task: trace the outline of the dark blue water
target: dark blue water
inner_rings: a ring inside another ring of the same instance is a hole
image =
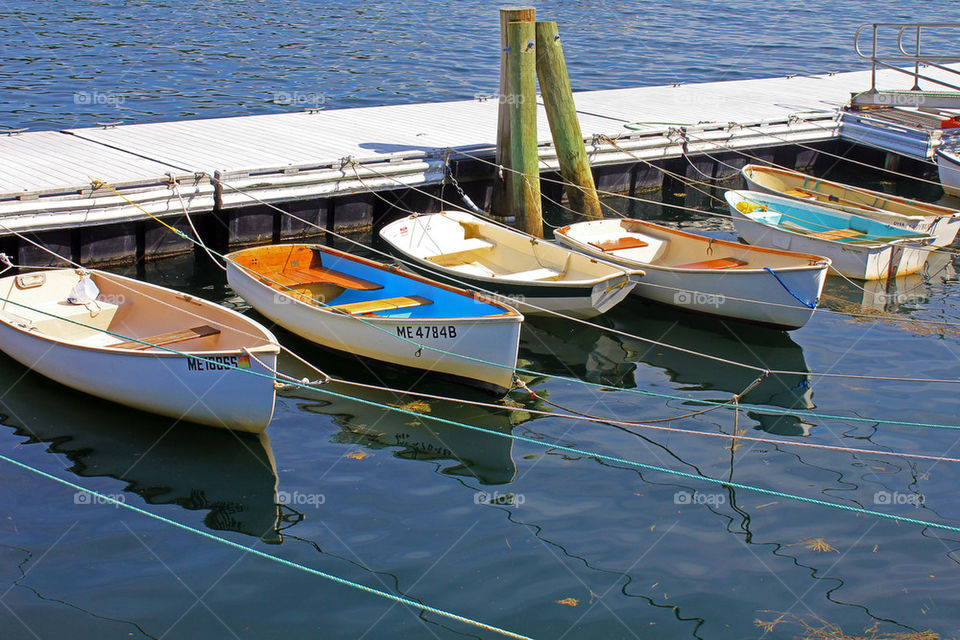
[[[889,638],[931,630],[926,639],[960,634],[960,535],[618,464],[430,421],[433,416],[681,471],[841,504],[960,526],[957,464],[744,442],[731,449],[725,440],[536,416],[551,406],[517,392],[502,410],[365,392],[368,401],[405,407],[423,415],[400,414],[324,392],[282,392],[267,439],[248,438],[153,417],[63,389],[0,356],[0,453],[132,505],[292,561],[538,638],[812,638],[827,625],[850,636]],[[83,126],[106,120],[146,121],[278,112],[315,104],[327,108],[467,98],[497,90],[497,4],[496,3],[0,3],[4,125],[37,129]],[[401,607],[118,508],[0,463],[0,637],[7,638],[490,638],[494,634]],[[630,300],[598,321],[602,326],[751,364],[801,373],[767,379],[743,399],[753,407],[738,414],[726,409],[672,421],[672,427],[844,446],[958,457],[958,430],[813,416],[807,412],[946,425],[958,425],[956,385],[824,379],[803,372],[853,372],[925,378],[960,378],[960,310],[955,259],[945,256],[920,275],[866,291],[832,277],[820,311],[806,327],[791,334],[690,316]],[[645,3],[620,4],[536,3],[541,17],[559,21],[575,87],[583,89],[858,69],[850,44],[855,26],[866,20],[958,19],[954,3]],[[530,320],[522,332],[521,365],[544,374],[527,381],[540,395],[582,412],[639,420],[685,415],[702,407],[666,397],[725,400],[753,381],[749,372],[562,320]],[[148,264],[146,279],[246,310],[215,267],[186,258]],[[410,374],[386,368],[372,369],[277,330],[282,342],[337,377],[402,387]],[[724,233],[723,226],[649,205],[621,202],[623,212]],[[478,400],[485,397],[444,381],[427,380],[417,390]],[[878,176],[848,169],[843,178],[878,185]],[[547,377],[570,377],[607,386],[603,389]],[[682,203],[712,207],[689,191]],[[328,391],[355,395],[356,389],[333,385]],[[284,370],[309,374],[287,359]]]

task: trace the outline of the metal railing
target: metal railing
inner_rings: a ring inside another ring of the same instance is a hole
[[[960,86],[920,73],[922,67],[931,67],[960,77],[960,72],[944,64],[960,62],[960,55],[949,55],[935,54],[922,48],[922,43],[928,42],[930,38],[956,42],[960,32],[960,23],[877,23],[860,25],[855,34],[854,43],[857,56],[864,60],[869,60],[872,65],[870,93],[877,93],[876,74],[878,66],[912,76],[915,80],[911,91],[921,91],[919,84],[921,79],[955,91],[960,91]],[[869,53],[864,52],[861,41],[864,31],[871,34],[871,49]],[[892,30],[896,30],[896,46],[892,47],[888,35]],[[913,63],[913,71],[903,68],[904,63]],[[886,44],[888,48],[885,52],[878,49],[878,44]],[[879,42],[881,34],[886,37],[883,43]]]

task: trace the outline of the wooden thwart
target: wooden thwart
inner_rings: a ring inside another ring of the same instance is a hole
[[[866,234],[849,228],[843,229],[833,229],[821,232],[813,232],[808,234],[809,236],[829,240],[838,240],[842,239],[863,237]]]
[[[333,306],[330,308],[354,315],[400,309],[432,304],[433,301],[420,296],[402,296],[396,297],[357,302]]]
[[[198,338],[221,334],[220,330],[208,325],[202,325],[197,327],[141,338],[137,341],[133,340],[129,340],[107,345],[109,348],[119,348],[135,350],[144,350],[149,349],[155,346],[164,346],[179,343]]]
[[[694,269],[725,269],[748,265],[748,262],[734,258],[727,257],[699,262],[690,263],[682,265],[677,265],[677,268]]]
[[[589,242],[589,244],[605,252],[620,250],[624,249],[641,248],[649,246],[647,242],[631,236],[624,237],[596,242]]]
[[[321,267],[308,267],[308,268],[261,274],[266,280],[285,286],[316,284],[332,284],[353,290],[372,290],[383,289],[382,285],[375,283],[341,272]]]

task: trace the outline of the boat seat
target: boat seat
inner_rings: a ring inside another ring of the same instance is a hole
[[[740,260],[735,258],[726,257],[721,258],[679,265],[675,268],[694,269],[709,269],[720,270],[749,265],[747,261]]]
[[[422,256],[428,260],[436,262],[445,260],[456,255],[476,251],[486,251],[494,248],[494,244],[478,237],[451,240],[449,243],[444,242],[444,246],[440,248],[434,253],[426,253]]]
[[[208,325],[201,326],[140,338],[136,340],[127,340],[106,345],[106,347],[128,349],[138,351],[152,348],[156,346],[165,346],[191,340],[221,334],[220,330]]]
[[[537,281],[560,278],[562,276],[562,272],[549,268],[539,268],[520,272],[502,274],[496,277],[518,280]]]
[[[829,240],[840,240],[857,238],[865,235],[865,234],[854,229],[847,228],[843,229],[833,229],[826,231],[809,233],[808,235],[812,237]]]
[[[373,290],[382,289],[383,285],[368,281],[345,273],[322,267],[308,267],[301,269],[264,273],[261,277],[286,287],[314,284],[333,284],[350,290]]]
[[[408,308],[432,304],[433,301],[420,296],[403,296],[397,297],[357,302],[338,305],[329,307],[332,309],[338,310],[351,315],[356,315]]]
[[[622,250],[624,249],[643,248],[649,246],[649,243],[632,236],[626,236],[618,238],[611,239],[595,242],[589,242],[589,244],[605,252]]]
[[[817,199],[817,195],[806,190],[800,189],[791,189],[783,191],[784,195],[810,200],[814,200]]]
[[[77,339],[91,335],[101,334],[102,330],[108,329],[119,308],[116,304],[98,300],[91,304],[89,310],[86,306],[73,304],[65,300],[30,305],[34,309],[18,308],[14,304],[14,314],[30,323],[32,327],[47,334],[64,339]]]

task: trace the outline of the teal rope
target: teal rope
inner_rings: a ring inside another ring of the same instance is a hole
[[[376,407],[442,423],[534,445],[568,452],[576,455],[595,458],[642,469],[650,470],[695,480],[701,480],[727,487],[733,487],[764,494],[878,517],[952,531],[960,532],[958,527],[909,518],[776,491],[739,483],[715,479],[708,476],[697,475],[602,454],[537,440],[523,436],[491,430],[460,422],[423,414],[409,410],[331,391],[320,387],[299,382],[289,382],[293,386]],[[61,319],[77,325],[98,330],[115,337],[137,341],[142,344],[153,346],[142,340],[131,338],[103,329],[97,329],[68,318]],[[276,380],[275,376],[263,374],[249,369],[241,369],[235,366],[216,363],[227,368],[270,379]],[[166,347],[155,347],[163,350],[204,361],[209,361],[205,358]],[[51,313],[1,298],[2,301],[59,318]],[[49,476],[59,481],[67,482],[53,476]],[[0,458],[19,464],[2,456]],[[568,379],[575,382],[580,382],[575,379]],[[274,558],[268,554],[263,555]]]
[[[413,411],[331,391],[318,387],[310,387],[310,389],[336,397],[402,413],[422,419],[427,419],[542,447],[647,470],[655,471],[688,479],[704,481],[724,487],[731,487],[806,503],[835,508],[865,515],[871,515],[877,517],[960,533],[960,527],[937,523],[821,500],[735,482],[722,480],[709,477],[638,462],[622,458],[542,441],[509,433],[505,433]]]
[[[524,640],[532,640],[532,638],[518,634],[406,598],[366,586],[259,550],[224,538],[112,498],[41,470],[24,463],[0,454],[0,460],[34,473],[42,477],[53,480],[70,488],[90,494],[107,503],[122,507],[180,529],[240,550],[342,585],[385,598],[404,605],[451,619],[462,623],[498,633],[504,636]]]

